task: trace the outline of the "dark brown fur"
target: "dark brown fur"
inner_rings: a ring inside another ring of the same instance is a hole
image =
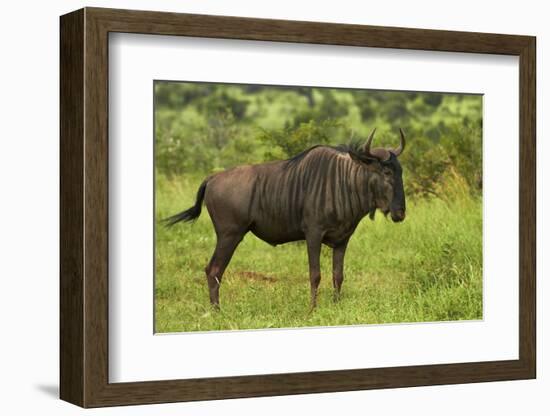
[[[385,214],[390,212],[394,221],[403,221],[405,214],[405,202],[400,166],[396,156],[392,153],[388,160],[384,161],[363,153],[359,147],[340,147],[316,146],[288,160],[236,167],[213,175],[206,179],[199,189],[195,206],[168,219],[169,226],[180,221],[189,221],[199,217],[203,198],[212,220],[217,237],[217,244],[212,257],[205,270],[212,304],[219,307],[219,289],[223,274],[236,248],[247,232],[251,232],[264,241],[274,245],[300,240],[306,240],[309,263],[312,308],[316,305],[317,291],[321,276],[319,260],[321,243],[333,248],[333,283],[336,300],[339,296],[342,283],[345,251],[350,238],[362,218],[367,215],[373,217],[377,208]]]

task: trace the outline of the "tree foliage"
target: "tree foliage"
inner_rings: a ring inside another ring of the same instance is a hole
[[[408,138],[407,147],[401,158],[404,172],[407,195],[413,197],[439,197],[450,189],[450,181],[464,183],[470,193],[479,195],[482,188],[482,99],[481,95],[342,89],[175,82],[155,82],[155,161],[157,171],[167,176],[191,173],[204,175],[241,164],[288,158],[316,144],[328,144],[333,145],[366,138],[373,127],[378,128],[374,146],[395,146],[398,142],[398,128],[403,128]]]

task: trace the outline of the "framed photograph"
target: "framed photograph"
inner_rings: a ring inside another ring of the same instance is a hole
[[[535,158],[535,37],[91,8],[61,16],[61,211],[60,398],[83,407],[92,407],[526,379],[536,377],[535,290]]]

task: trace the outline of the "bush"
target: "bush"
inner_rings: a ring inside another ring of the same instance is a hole
[[[348,142],[351,138],[364,140],[373,127],[378,128],[374,146],[396,145],[398,127],[404,128],[407,136],[407,149],[400,158],[404,171],[404,178],[407,196],[413,198],[444,198],[446,193],[460,181],[471,195],[480,195],[482,188],[482,96],[453,94],[364,90],[355,90],[227,84],[156,82],[155,87],[156,170],[169,176],[189,173],[204,175],[241,164],[289,158],[314,145],[323,144],[335,145]]]
[[[204,121],[192,121],[182,124],[174,122],[167,126],[163,123],[157,123],[156,130],[156,167],[158,171],[170,176],[185,173],[194,173],[201,172],[208,173],[214,170],[230,167],[222,158],[222,154],[227,147],[234,144],[241,131],[231,112],[226,113],[220,112]]]
[[[302,123],[295,127],[288,127],[278,130],[269,131],[263,130],[258,139],[267,146],[264,156],[266,160],[286,159],[291,157],[312,146],[322,144],[330,144],[335,130],[342,127],[339,123],[333,120],[326,120],[319,122],[312,120]]]

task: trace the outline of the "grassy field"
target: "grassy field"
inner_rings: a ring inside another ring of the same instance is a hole
[[[480,200],[456,191],[453,196],[445,200],[437,199],[408,201],[407,219],[398,225],[378,214],[374,222],[365,217],[352,237],[346,255],[345,276],[340,303],[332,302],[331,250],[326,246],[322,251],[322,275],[317,309],[309,314],[309,283],[306,250],[304,243],[293,243],[272,247],[249,233],[238,248],[224,276],[220,292],[221,312],[214,312],[210,306],[204,268],[209,260],[215,245],[215,234],[206,208],[197,222],[192,224],[180,223],[169,229],[157,223],[156,249],[155,314],[156,332],[172,332],[392,323],[482,319],[482,205]],[[196,191],[202,179],[186,176],[175,177],[169,180],[164,175],[157,175],[156,214],[158,220],[186,209],[194,203]]]

